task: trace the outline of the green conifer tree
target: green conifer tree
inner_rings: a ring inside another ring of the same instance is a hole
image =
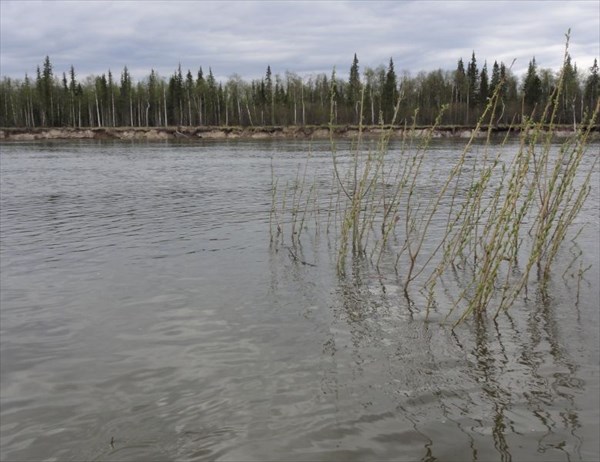
[[[275,125],[274,118],[274,100],[273,89],[272,74],[271,69],[269,64],[266,71],[265,82],[265,97],[266,111],[268,115],[266,120],[269,120],[271,125]]]
[[[348,102],[352,115],[353,113],[354,123],[359,123],[360,108],[359,108],[361,96],[361,86],[359,70],[358,61],[356,53],[355,53],[350,71],[348,85]]]
[[[497,62],[498,61],[494,61],[493,67],[492,70],[492,75],[490,83],[489,94],[493,94],[496,90],[496,89],[501,82],[500,67]]]
[[[120,92],[119,115],[120,125],[125,126],[133,126],[132,105],[132,81],[127,66],[125,66],[121,74],[120,85]]]
[[[541,85],[541,81],[537,73],[537,67],[535,57],[529,62],[529,63],[527,72],[524,79],[522,89],[524,102],[530,112],[541,100],[542,90]]]
[[[585,105],[586,105],[589,112],[592,112],[594,109],[600,96],[600,75],[598,63],[597,59],[594,59],[593,65],[590,69],[590,74],[587,78],[585,83],[584,94]]]
[[[394,110],[398,98],[397,77],[394,68],[393,58],[390,59],[383,86],[382,95],[382,108],[384,123],[391,123],[393,118]]]
[[[489,95],[489,84],[487,66],[487,62],[484,62],[484,65],[481,71],[479,78],[479,98],[480,104],[482,108],[486,106]]]
[[[473,51],[471,60],[467,68],[468,94],[468,103],[470,107],[474,107],[478,104],[479,76],[476,59],[474,51]]]

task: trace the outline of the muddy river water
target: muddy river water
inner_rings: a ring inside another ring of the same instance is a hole
[[[108,141],[24,142],[0,144],[1,189],[0,204],[0,390],[1,460],[209,460],[594,461],[599,459],[600,205],[597,171],[580,222],[585,225],[576,242],[566,242],[558,263],[559,270],[544,298],[531,293],[497,319],[472,319],[453,330],[440,317],[425,321],[418,306],[407,307],[397,280],[358,266],[338,277],[326,233],[305,236],[302,265],[283,248],[270,246],[271,164],[280,178],[292,181],[309,150],[323,175],[332,169],[327,141],[262,141],[130,143]],[[581,249],[584,267],[592,265],[579,282],[559,267]],[[461,146],[441,140],[433,144],[441,163],[451,161]],[[347,148],[341,143],[338,154],[342,160]]]

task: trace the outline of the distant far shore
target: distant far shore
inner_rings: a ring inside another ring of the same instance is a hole
[[[152,141],[178,139],[185,140],[264,139],[329,139],[331,129],[327,126],[311,126],[211,127],[173,127],[90,127],[86,128],[60,127],[18,128],[0,128],[0,141],[66,140],[71,139],[126,140],[143,140]],[[423,136],[430,132],[431,127],[422,126],[414,128],[397,127],[363,126],[362,131],[364,137],[378,137],[391,129],[391,138],[398,139],[413,130],[415,136]],[[459,126],[437,126],[431,135],[435,138],[470,138],[475,127]],[[359,126],[333,126],[333,137],[337,139],[352,139],[358,136]],[[520,127],[499,126],[491,127],[494,135],[503,135],[508,132],[519,133]],[[565,137],[573,133],[573,126],[553,126],[554,136]],[[488,128],[484,126],[477,135],[479,138],[486,137]],[[600,128],[595,126],[595,133],[600,132]]]

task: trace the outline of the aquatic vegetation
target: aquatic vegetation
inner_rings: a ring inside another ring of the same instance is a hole
[[[368,261],[376,272],[394,274],[407,300],[411,301],[414,291],[425,295],[427,316],[438,300],[442,286],[450,281],[455,287],[446,317],[456,325],[474,314],[491,313],[494,317],[508,308],[534,284],[543,291],[552,275],[553,264],[565,239],[569,236],[590,190],[591,177],[600,157],[598,149],[590,149],[590,136],[597,123],[600,103],[570,135],[558,143],[555,134],[558,109],[561,103],[565,74],[564,70],[540,115],[523,114],[501,140],[493,138],[493,129],[502,114],[502,85],[498,86],[490,98],[475,128],[452,165],[436,165],[431,143],[446,108],[442,107],[434,125],[425,131],[416,129],[416,122],[403,128],[399,151],[390,152],[390,138],[403,95],[396,102],[393,122],[390,127],[381,126],[381,135],[375,147],[363,140],[361,124],[345,162],[340,161],[334,137],[330,138],[332,179],[328,191],[306,177],[311,155],[307,156],[303,170],[299,168],[294,183],[281,192],[273,176],[271,218],[271,240],[274,246],[283,243],[287,232],[293,245],[299,242],[309,216],[314,217],[314,233],[321,232],[320,223],[326,218],[326,232],[335,244],[336,270],[341,275],[357,260]],[[592,156],[592,168],[581,172],[583,156]],[[433,181],[434,174],[423,167],[433,164],[441,181]],[[568,36],[564,57],[566,69],[568,58]],[[328,197],[328,203],[320,203],[318,197]],[[331,96],[332,121],[335,102]],[[518,145],[508,141],[518,136]],[[291,205],[285,202],[290,195]]]

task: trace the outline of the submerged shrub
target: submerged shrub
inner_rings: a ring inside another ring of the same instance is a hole
[[[340,275],[345,274],[348,261],[367,261],[377,272],[393,273],[408,301],[415,290],[427,296],[426,312],[436,304],[439,282],[450,278],[458,290],[445,317],[454,316],[455,325],[475,314],[491,311],[494,316],[509,308],[522,293],[526,292],[534,279],[543,290],[552,273],[553,263],[589,193],[591,177],[600,156],[599,152],[588,150],[600,109],[600,99],[585,121],[557,146],[554,138],[564,79],[564,71],[539,118],[522,115],[520,124],[513,124],[499,143],[491,136],[502,111],[502,85],[497,86],[459,155],[443,176],[441,183],[422,188],[431,177],[424,169],[425,160],[441,170],[432,158],[431,142],[445,110],[441,109],[435,124],[425,131],[416,129],[416,113],[410,126],[384,125],[375,149],[364,141],[362,123],[351,148],[349,162],[342,166],[330,125],[332,178],[330,190],[319,190],[316,180],[307,179],[308,156],[303,170],[298,170],[295,182],[282,192],[278,190],[278,180],[273,178],[271,241],[276,245],[283,244],[287,231],[293,244],[298,242],[309,216],[314,217],[316,234],[323,228],[319,224],[326,218],[326,232],[335,244],[335,266]],[[391,135],[401,133],[399,153],[389,154]],[[592,168],[582,173],[582,161],[586,155],[592,156]],[[511,136],[518,136],[518,146],[507,142]],[[319,205],[318,197],[328,197],[328,203]],[[396,115],[401,102],[401,94],[394,109]],[[566,42],[565,67],[569,64]],[[538,278],[531,278],[534,267]]]

